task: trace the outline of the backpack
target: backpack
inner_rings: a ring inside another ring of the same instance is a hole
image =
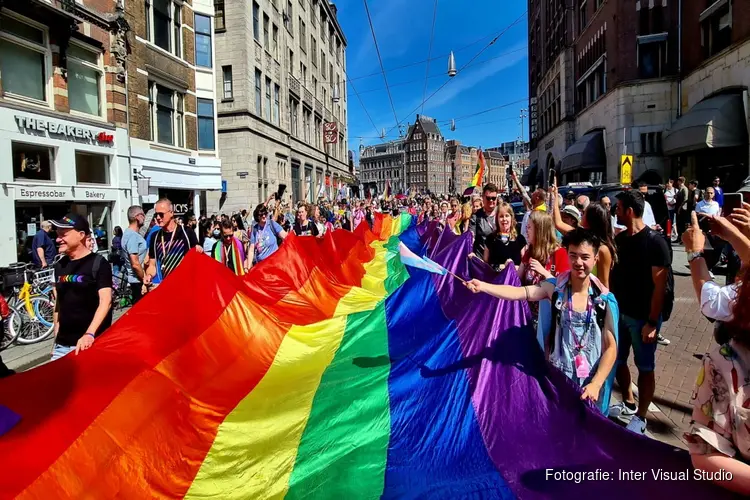
[[[102,255],[97,253],[92,267],[92,275],[95,282],[96,282],[100,268],[103,261],[108,265],[110,264],[106,260]],[[70,259],[66,256],[59,260],[58,266],[62,264],[63,259]]]
[[[662,321],[666,321],[670,319],[674,307],[675,293],[675,287],[674,276],[672,268],[673,253],[670,242],[668,244],[669,258],[670,264],[667,268],[667,277],[665,291],[665,295],[661,313]],[[663,238],[657,231],[650,230],[649,237],[654,238]]]

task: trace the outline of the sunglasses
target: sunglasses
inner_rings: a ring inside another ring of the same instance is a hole
[[[165,215],[165,213],[163,212],[156,212],[154,215],[155,218],[163,218]]]
[[[231,234],[225,234],[221,236],[225,239],[230,239],[234,236]]]
[[[485,196],[485,199],[488,201],[492,202],[497,200],[497,196],[492,197],[488,196]]]

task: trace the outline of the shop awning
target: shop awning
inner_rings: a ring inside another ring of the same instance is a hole
[[[538,164],[536,160],[530,166],[525,169],[520,180],[520,184],[524,186],[529,186],[535,181],[537,176],[536,172],[538,168]]]
[[[600,129],[583,135],[581,138],[568,148],[561,162],[560,174],[564,174],[576,171],[587,170],[606,170],[606,157],[603,138],[603,133]]]
[[[743,100],[741,94],[725,94],[715,96],[704,100],[697,104],[689,111],[676,121],[670,129],[662,135],[663,152],[667,155],[676,155],[709,148],[722,148],[742,146],[748,143],[748,135]]]

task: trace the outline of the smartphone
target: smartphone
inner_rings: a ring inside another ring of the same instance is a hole
[[[724,193],[724,203],[722,209],[722,215],[726,217],[736,208],[742,208],[743,195],[740,193]]]
[[[278,190],[276,194],[276,199],[278,200],[282,199],[284,193],[287,186],[284,184],[279,184],[279,186]]]

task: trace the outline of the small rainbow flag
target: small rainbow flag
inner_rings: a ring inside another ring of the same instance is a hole
[[[405,266],[399,255],[426,255],[451,273],[501,284],[521,284],[512,265],[499,275],[467,258],[473,237],[440,230],[439,223],[414,226],[408,213],[396,218],[376,214],[372,230],[363,223],[354,231],[328,231],[323,238],[289,236],[277,252],[240,278],[210,257],[191,252],[167,278],[99,338],[91,349],[0,380],[0,499],[124,499],[181,498],[235,500],[296,499],[400,499],[679,498],[728,498],[726,492],[709,481],[659,481],[649,473],[643,480],[619,480],[617,471],[690,471],[689,454],[622,429],[580,398],[580,389],[547,363],[534,335],[526,303],[500,301],[486,294],[473,294],[455,278]]]
[[[471,188],[476,187],[482,185],[485,172],[485,161],[482,150],[480,149],[477,154],[478,156],[478,161],[476,170],[473,179],[468,187]]]
[[[390,180],[386,180],[386,182],[383,195],[383,199],[387,201],[388,201],[391,195],[391,189]]]

